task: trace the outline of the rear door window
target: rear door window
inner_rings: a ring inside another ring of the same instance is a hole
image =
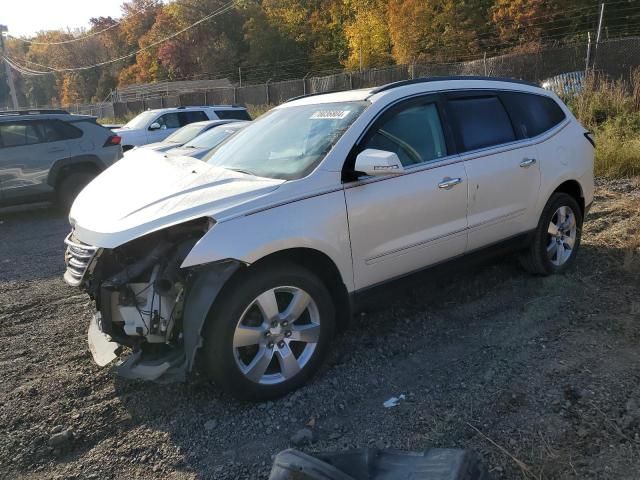
[[[531,138],[541,134],[549,130],[563,121],[566,117],[565,113],[553,99],[545,96],[520,92],[502,92],[501,96],[506,106],[513,121],[517,135],[521,138]]]
[[[187,125],[194,122],[205,121],[210,120],[207,116],[204,111],[190,111],[186,112],[180,112],[179,115],[181,126]]]
[[[50,120],[40,122],[44,142],[52,142],[75,139],[82,137],[82,131],[75,127],[59,120]]]
[[[215,112],[219,119],[226,119],[247,120],[251,120],[251,118],[247,111],[243,109],[229,109],[225,110],[216,110]]]
[[[514,141],[516,138],[511,121],[500,99],[495,95],[482,96],[454,97],[447,100],[448,107],[459,150],[463,152],[500,145]]]

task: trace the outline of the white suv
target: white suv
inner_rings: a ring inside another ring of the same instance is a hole
[[[133,350],[116,369],[125,377],[163,380],[182,379],[195,367],[237,396],[253,399],[274,398],[302,385],[320,365],[335,331],[344,328],[362,293],[391,280],[507,240],[520,249],[524,267],[542,275],[563,271],[575,260],[584,216],[592,202],[594,145],[587,132],[553,93],[525,83],[483,78],[455,78],[409,81],[371,89],[301,97],[279,106],[246,127],[202,161],[182,157],[169,159],[141,148],[100,175],[79,195],[69,215],[73,230],[67,239],[65,281],[86,290],[95,301],[97,311],[88,339],[95,359],[103,365],[113,360],[118,343]]]
[[[211,120],[251,120],[250,116],[245,107],[234,105],[221,105],[217,106],[163,108],[145,111],[136,116],[122,127],[113,129],[122,140],[123,151],[128,151],[134,147],[162,141],[183,126],[196,122]]]

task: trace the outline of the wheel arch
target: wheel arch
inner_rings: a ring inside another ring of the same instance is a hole
[[[549,197],[554,193],[565,193],[573,197],[578,203],[581,209],[581,213],[584,218],[585,212],[585,202],[584,193],[583,189],[581,185],[577,180],[571,179],[563,182],[555,188]]]
[[[98,174],[106,168],[104,164],[96,155],[82,155],[63,159],[58,161],[50,168],[47,179],[48,184],[55,189],[61,180],[65,178],[70,173],[77,171],[90,172]]]
[[[346,329],[351,318],[352,311],[351,298],[336,263],[325,253],[313,248],[303,247],[293,247],[270,253],[248,265],[245,265],[234,273],[228,281],[232,280],[236,275],[250,275],[252,269],[269,265],[277,265],[284,262],[296,264],[308,270],[317,276],[323,283],[331,295],[336,309],[336,325],[339,331]]]

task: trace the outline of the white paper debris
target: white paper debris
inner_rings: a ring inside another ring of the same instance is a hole
[[[351,112],[347,110],[320,110],[315,112],[311,115],[310,119],[344,119]]]
[[[390,408],[394,407],[398,405],[400,401],[405,399],[405,396],[406,395],[402,394],[397,397],[392,397],[387,400],[382,405],[386,408]]]

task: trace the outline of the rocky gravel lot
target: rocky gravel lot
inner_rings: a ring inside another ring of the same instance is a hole
[[[308,386],[278,401],[261,404],[241,403],[220,392],[215,386],[197,379],[189,384],[161,385],[123,380],[93,364],[86,345],[86,328],[92,311],[87,297],[63,283],[62,241],[68,229],[65,217],[45,208],[0,213],[0,478],[128,479],[267,478],[273,454],[296,443],[306,452],[372,446],[422,450],[432,447],[470,447],[482,455],[496,478],[638,479],[640,468],[640,187],[636,179],[599,183],[596,203],[584,230],[582,250],[574,271],[562,276],[538,278],[525,275],[512,255],[468,265],[445,277],[437,271],[395,291],[389,298],[355,318],[349,331],[337,338],[329,362]],[[397,407],[383,408],[383,401],[404,394]]]

